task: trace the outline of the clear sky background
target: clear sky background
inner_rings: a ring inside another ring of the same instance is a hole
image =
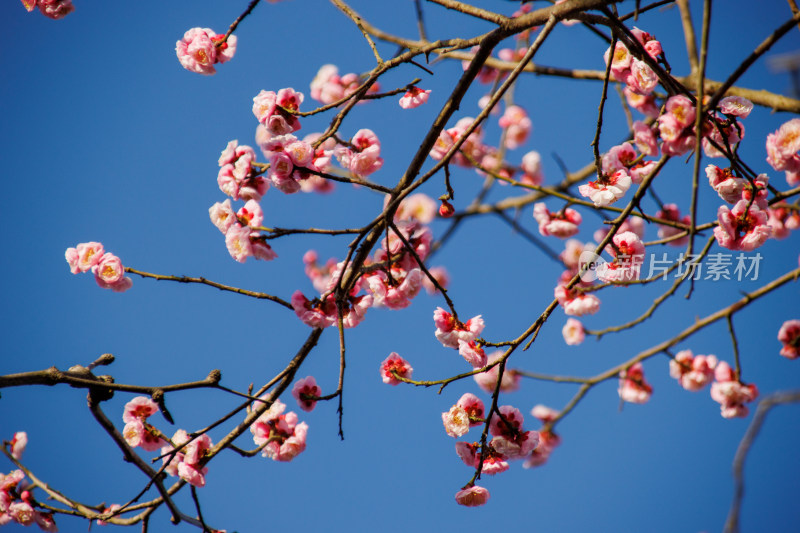
[[[225,385],[239,390],[266,382],[290,359],[310,331],[291,312],[276,305],[202,287],[139,279],[125,295],[98,289],[90,275],[72,276],[63,258],[65,248],[96,239],[131,267],[156,273],[199,276],[288,299],[296,289],[313,292],[302,271],[302,253],[315,248],[322,259],[343,257],[348,238],[307,236],[273,241],[277,261],[235,263],[206,209],[224,197],[216,185],[217,157],[230,139],[253,145],[252,97],[260,91],[292,87],[307,94],[302,110],[312,109],[308,85],[321,65],[335,62],[343,73],[369,71],[375,60],[355,26],[326,1],[306,0],[262,5],[240,26],[237,56],[208,78],[183,70],[175,57],[174,42],[195,25],[224,32],[247,2],[182,1],[125,3],[76,0],[76,12],[59,22],[25,11],[17,0],[0,3],[0,33],[5,44],[0,81],[0,157],[6,194],[1,238],[8,252],[0,263],[2,304],[0,374],[88,363],[107,351],[118,359],[108,370],[118,382],[153,385],[198,380],[219,367]],[[723,420],[707,391],[688,393],[669,377],[667,357],[646,361],[645,372],[655,391],[649,404],[620,406],[615,381],[597,385],[557,430],[564,441],[544,467],[526,471],[516,462],[508,472],[480,481],[493,495],[486,506],[472,510],[455,505],[453,496],[473,475],[456,456],[439,418],[466,391],[488,399],[470,380],[453,384],[443,392],[381,383],[378,365],[393,350],[411,361],[417,379],[438,379],[468,370],[462,359],[433,338],[432,311],[444,301],[422,294],[405,311],[369,310],[366,322],[347,334],[344,443],[338,439],[335,401],[303,414],[288,394],[283,400],[310,425],[307,451],[288,464],[224,453],[211,463],[206,487],[198,491],[210,526],[243,532],[293,527],[322,531],[480,530],[712,532],[721,530],[732,496],[731,461],[750,419]],[[147,480],[122,460],[120,452],[87,412],[84,391],[60,386],[0,390],[0,438],[25,429],[30,440],[24,463],[55,488],[88,504],[127,502]],[[452,277],[451,294],[462,316],[484,315],[485,337],[493,342],[517,337],[550,302],[561,268],[494,216],[468,221],[431,263],[446,265]],[[765,243],[758,281],[700,282],[689,301],[684,288],[639,329],[567,347],[560,333],[566,317],[557,309],[530,351],[516,354],[508,365],[530,371],[588,376],[618,364],[797,266],[800,237]],[[534,121],[533,135],[508,157],[515,164],[531,148],[541,152],[548,185],[562,179],[554,152],[574,171],[590,162],[600,83],[526,76],[514,93]],[[786,531],[798,528],[800,405],[773,411],[748,459],[742,531]],[[384,90],[402,86],[417,76],[432,93],[428,105],[404,112],[393,98],[357,107],[341,127],[344,137],[368,127],[381,137],[385,165],[374,179],[393,187],[461,72],[460,62],[437,63],[434,76],[405,65],[382,79]],[[799,318],[796,283],[735,315],[745,379],[765,393],[798,387],[800,362],[780,358],[776,335],[783,320]],[[382,196],[338,184],[333,196],[268,192],[262,202],[267,227],[352,227],[372,219],[382,206]],[[735,1],[715,3],[708,76],[720,81],[790,14],[787,3]],[[605,44],[584,28],[559,26],[536,58],[543,65],[602,70]],[[198,430],[240,402],[223,392],[191,391],[169,394],[167,401],[179,428]],[[595,330],[632,319],[668,286],[664,283],[601,292],[602,312],[583,321]],[[757,108],[747,120],[743,158],[784,190],[786,180],[765,163],[764,137],[794,116]],[[675,73],[688,73],[677,7],[645,14],[636,25],[660,39]],[[382,30],[417,36],[412,1],[353,1],[352,6]],[[520,391],[500,398],[523,411],[532,430],[531,406],[540,403],[560,409],[576,391],[574,386],[525,381]],[[334,329],[328,330],[297,376],[314,375],[326,394],[336,389],[339,347]],[[490,29],[488,25],[425,3],[431,38],[470,37]],[[654,184],[659,196],[687,210],[693,163],[678,157]],[[727,328],[720,322],[676,347],[733,361]],[[789,93],[789,76],[769,72],[763,58],[740,80],[740,86]],[[611,91],[601,148],[603,152],[623,139],[627,129],[615,92]],[[482,183],[473,172],[455,171],[456,209],[467,205]],[[477,101],[489,88],[475,85],[453,120],[478,113]],[[701,221],[713,220],[720,201],[702,182]],[[132,396],[118,393],[103,409],[122,428],[122,407]],[[151,519],[151,531],[190,531],[192,526],[171,527],[163,509]],[[769,54],[797,52],[800,34],[792,30]],[[586,211],[580,237],[587,242],[602,221]],[[331,114],[303,120],[303,134],[325,129]],[[85,531],[87,523],[59,516],[60,531]],[[445,192],[439,177],[422,190],[435,198]],[[497,0],[480,4],[510,14],[515,4]],[[535,233],[530,207],[518,213],[520,223]],[[487,142],[498,142],[499,129],[493,117],[486,131]],[[152,420],[170,436],[175,430],[157,414]],[[439,237],[448,225],[436,220],[432,231]],[[489,199],[518,193],[499,187]],[[177,501],[191,513],[188,490]],[[656,239],[656,228],[648,228],[646,240]],[[385,58],[395,47],[379,45]],[[247,435],[238,444],[253,447]]]

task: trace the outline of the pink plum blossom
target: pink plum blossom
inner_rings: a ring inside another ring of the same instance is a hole
[[[639,361],[627,369],[620,372],[620,379],[618,392],[620,399],[626,402],[641,404],[646,403],[651,397],[653,390],[651,385],[645,381],[644,371],[641,363]]]
[[[278,461],[287,462],[292,460],[306,448],[306,443],[308,427],[305,422],[298,423],[298,418],[295,412],[283,413],[286,406],[279,400],[275,400],[268,410],[260,416],[250,428],[256,446],[263,446],[262,456]]]
[[[574,288],[568,290],[565,284],[559,283],[555,289],[554,294],[559,303],[562,307],[566,315],[573,316],[582,316],[588,314],[595,314],[599,309],[600,301],[594,294],[588,293],[578,293]]]
[[[543,181],[543,175],[541,165],[541,155],[536,151],[528,151],[523,157],[521,163],[521,169],[523,174],[520,180],[524,184],[539,186]]]
[[[105,252],[102,244],[97,242],[79,243],[76,248],[68,248],[65,255],[70,267],[71,272],[74,274],[90,271],[93,267],[99,263]]]
[[[424,224],[429,224],[434,220],[437,212],[436,201],[423,193],[415,193],[403,199],[398,206],[394,216],[394,221],[415,221]],[[392,196],[387,194],[384,199],[384,208],[388,205]]]
[[[17,523],[27,527],[34,523],[34,509],[28,502],[20,500],[12,503],[8,506],[7,513],[10,518]]]
[[[191,440],[183,449],[184,456],[183,461],[190,465],[198,465],[213,447],[210,437],[205,433],[204,433]]]
[[[27,432],[16,432],[13,437],[10,444],[11,454],[15,459],[20,460],[28,442]]]
[[[384,306],[390,309],[401,309],[409,306],[412,299],[421,291],[424,274],[418,267],[407,272],[397,268],[391,268],[392,279],[382,269],[367,277],[367,283],[372,294],[374,307]]]
[[[524,431],[510,432],[506,435],[499,435],[494,437],[490,442],[491,447],[499,454],[505,458],[513,460],[521,459],[536,449],[540,442],[539,432],[533,431]]]
[[[512,437],[517,433],[521,431],[524,423],[524,418],[519,409],[509,405],[499,406],[498,410],[503,417],[493,415],[490,424],[489,431],[492,436],[499,436]]]
[[[728,96],[720,100],[718,106],[721,112],[726,115],[737,116],[735,117],[746,118],[750,114],[753,108],[753,103],[746,98],[739,96]]]
[[[325,104],[330,104],[354,93],[361,85],[362,81],[360,76],[354,73],[350,73],[340,76],[338,69],[335,65],[327,64],[321,67],[310,85],[310,94],[312,98]],[[367,91],[367,94],[375,93],[381,89],[378,83],[373,83]]]
[[[500,127],[505,129],[505,146],[510,149],[515,149],[522,145],[526,140],[532,128],[532,122],[523,108],[517,105],[508,106],[503,115],[499,120]]]
[[[462,436],[468,432],[470,426],[468,413],[463,408],[457,405],[455,405],[447,412],[442,413],[442,420],[447,434],[452,437],[457,438]]]
[[[712,355],[700,355],[694,356],[690,350],[684,350],[677,353],[674,359],[670,360],[669,366],[670,376],[678,380],[679,384],[688,391],[698,391],[714,380],[714,370],[718,362],[717,358]]]
[[[237,219],[236,215],[233,211],[230,199],[226,199],[223,203],[217,202],[209,209],[209,215],[212,222],[223,234],[226,234],[229,228],[236,223]]]
[[[634,92],[626,86],[623,91],[627,102],[630,106],[646,116],[654,119],[658,117],[660,113],[659,107],[655,101],[655,95],[641,95]]]
[[[611,174],[619,170],[626,170],[632,166],[637,157],[636,152],[630,142],[625,142],[621,144],[613,147],[603,156],[601,162],[602,171],[606,174]]]
[[[745,385],[739,379],[736,373],[727,362],[722,361],[715,367],[715,382],[712,383],[710,392],[713,400],[720,403],[721,415],[724,418],[747,417],[749,410],[745,404],[754,401],[758,396],[758,388],[753,384]]]
[[[302,410],[309,412],[313,410],[317,402],[316,398],[321,396],[321,390],[317,384],[313,376],[308,376],[308,377],[298,380],[294,385],[291,392],[292,396],[297,400],[298,404]]]
[[[111,253],[106,252],[100,259],[96,265],[91,268],[99,285],[104,288],[118,282],[124,275],[124,269],[119,258]]]
[[[231,34],[220,46],[216,45],[223,40],[224,35],[218,35],[212,30],[208,28],[192,28],[185,33],[183,39],[176,43],[176,54],[181,64],[185,69],[199,74],[210,75],[216,72],[214,64],[223,63],[232,58],[236,51],[237,37]]]
[[[399,105],[404,109],[409,109],[418,107],[426,103],[431,92],[431,90],[422,90],[415,86],[412,86],[399,101]]]
[[[412,375],[413,369],[409,363],[395,352],[393,352],[381,363],[380,372],[381,378],[384,383],[394,386],[398,385],[400,382],[394,375],[395,372],[397,375],[406,379],[410,379]]]
[[[658,153],[658,149],[656,137],[651,127],[640,121],[635,121],[632,126],[634,137],[633,141],[640,152],[649,156],[656,156]]]
[[[92,268],[96,283],[102,288],[109,288],[116,292],[123,292],[129,289],[132,285],[132,280],[124,276],[125,270],[119,258],[111,253],[106,252]]]
[[[541,404],[538,404],[532,408],[531,412],[532,416],[533,416],[539,420],[544,424],[550,423],[554,421],[559,414],[556,410]]]
[[[466,342],[459,339],[459,354],[470,364],[475,368],[480,368],[487,365],[487,357],[482,347],[474,341]]]
[[[474,507],[483,505],[490,499],[490,494],[488,490],[482,487],[476,485],[464,488],[457,492],[455,496],[455,499],[458,504],[469,507]]]
[[[544,203],[540,202],[535,204],[533,213],[534,219],[538,222],[540,234],[546,236],[554,236],[560,238],[565,238],[570,237],[578,233],[582,217],[578,212],[570,208],[565,208],[560,211],[553,213],[549,211]]]
[[[125,424],[122,434],[128,445],[134,448],[140,446],[147,451],[153,451],[157,450],[163,446],[164,442],[156,430],[149,424],[142,419],[135,419]]]
[[[299,119],[290,112],[298,111],[303,99],[303,94],[295,91],[291,88],[284,88],[277,92],[261,90],[253,100],[253,113],[270,134],[278,136],[292,133],[302,128]]]
[[[562,334],[567,345],[579,345],[584,341],[585,337],[584,329],[582,323],[578,320],[570,317],[562,329]]]
[[[149,417],[158,412],[158,405],[152,400],[144,396],[138,396],[128,402],[125,406],[123,416],[123,421],[127,423],[137,420],[145,420]]]
[[[381,168],[384,160],[380,157],[381,149],[380,141],[373,131],[368,129],[361,129],[352,138],[349,146],[344,146],[340,145],[335,148],[334,153],[341,165],[355,176],[362,178],[375,172]]]
[[[178,429],[172,437],[172,443],[175,447],[167,445],[161,448],[162,461],[166,465],[163,470],[171,476],[177,476],[195,487],[204,487],[206,483],[205,476],[209,468],[200,466],[201,461],[211,447],[211,440],[205,433],[190,442],[189,436],[183,429]],[[175,452],[175,448],[185,445],[180,451]]]
[[[34,513],[34,520],[41,530],[46,532],[57,533],[58,529],[55,522],[53,513],[47,512],[43,512],[36,510]]]
[[[469,418],[469,426],[473,427],[482,425],[484,421],[484,404],[478,397],[471,393],[465,393],[460,398],[456,405],[465,411]]]
[[[778,202],[768,209],[768,224],[772,230],[772,237],[778,239],[784,239],[788,237],[792,230],[796,230],[800,228],[800,213],[792,208],[784,202]]]
[[[485,326],[485,324],[480,314],[463,323],[459,322],[455,317],[440,307],[437,307],[434,313],[434,322],[436,326],[435,337],[446,347],[459,348],[459,341],[470,342],[479,337]]]
[[[743,178],[734,175],[731,168],[722,169],[713,165],[708,165],[705,170],[711,186],[725,202],[736,204],[742,197],[742,192],[747,181]]]
[[[767,161],[775,170],[795,173],[800,172],[800,157],[797,152],[800,151],[800,118],[794,118],[785,123],[776,131],[767,136],[766,147],[768,156]]]
[[[310,327],[319,328],[325,328],[331,326],[337,322],[337,311],[335,301],[328,299],[323,303],[317,299],[310,301],[305,297],[301,291],[296,290],[291,299],[292,306],[298,318]]]
[[[669,98],[666,103],[667,116],[671,116],[676,122],[678,127],[682,129],[686,128],[694,124],[696,114],[695,107],[691,100],[686,95],[677,95]]]
[[[609,175],[604,174],[602,177],[595,181],[590,181],[586,184],[579,186],[579,192],[582,196],[587,197],[594,203],[596,207],[602,207],[607,206],[615,202],[625,194],[631,185],[631,178],[626,170],[620,169]]]
[[[252,230],[246,226],[242,226],[237,223],[231,226],[228,230],[225,237],[226,246],[232,258],[239,262],[244,263],[247,258],[253,255],[252,244],[251,246],[250,237]]]
[[[795,319],[784,322],[779,331],[777,339],[783,344],[780,354],[788,359],[797,359],[800,355],[800,320]]]
[[[593,249],[590,243],[584,243],[576,239],[568,239],[565,244],[565,250],[560,253],[559,257],[568,269],[576,271],[579,267],[581,254],[585,251],[592,251]]]
[[[237,217],[240,223],[244,223],[251,228],[256,228],[262,226],[264,215],[259,203],[255,200],[252,199],[247,201],[245,205],[237,212]]]
[[[497,382],[499,371],[499,365],[495,365],[487,371],[476,374],[473,377],[476,383],[481,389],[490,394],[494,392]],[[521,377],[519,373],[513,369],[506,368],[503,373],[499,390],[504,393],[512,392],[519,389]],[[499,350],[487,355],[487,365],[497,361],[503,356],[504,352]]]
[[[767,225],[768,215],[754,204],[748,209],[749,201],[744,199],[738,201],[732,210],[725,206],[720,206],[718,212],[719,227],[714,228],[714,235],[717,241],[722,247],[733,250],[751,251],[761,246],[771,236],[771,227]]]
[[[659,80],[655,72],[643,61],[633,57],[631,64],[628,76],[624,80],[629,89],[633,92],[644,95],[650,95],[658,84]]]
[[[628,75],[633,57],[624,43],[617,41],[612,56],[611,48],[607,49],[604,55],[604,59],[607,66],[611,60],[611,72],[614,78],[619,81],[624,81]]]
[[[613,246],[609,245],[606,249],[615,259],[611,262],[602,263],[597,269],[598,279],[608,282],[638,280],[644,257],[644,245],[637,234],[630,231],[615,234],[612,240]]]

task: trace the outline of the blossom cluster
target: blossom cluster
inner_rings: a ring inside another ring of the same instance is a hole
[[[267,411],[260,415],[250,427],[254,442],[262,449],[262,455],[276,461],[289,462],[305,450],[308,426],[305,422],[298,422],[298,415],[293,412],[284,413],[286,406],[279,400],[275,400]]]
[[[749,412],[747,405],[758,397],[758,388],[753,384],[745,384],[741,382],[736,371],[725,361],[720,362],[714,355],[694,355],[691,350],[682,350],[670,360],[669,369],[670,376],[677,380],[682,388],[695,393],[711,383],[710,392],[711,398],[720,404],[721,416],[725,418],[746,417]],[[642,404],[649,401],[654,389],[645,379],[643,367],[640,361],[621,371],[618,391],[621,399],[626,402]]]
[[[33,497],[31,490],[27,490],[24,472],[18,469],[6,474],[0,473],[0,527],[13,522],[25,526],[29,526],[35,523],[44,531],[51,532],[58,532],[52,513],[36,509],[38,504]],[[9,446],[11,455],[15,460],[20,460],[28,441],[27,434],[23,432],[16,432],[11,441],[3,444]]]
[[[206,456],[212,447],[212,441],[206,433],[190,437],[184,429],[177,429],[171,440],[171,445],[162,446],[160,453],[163,457],[164,471],[169,475],[179,477],[195,487],[205,487],[205,477],[209,469],[204,466]]]
[[[648,95],[652,93],[658,83],[658,77],[645,60],[634,56],[625,44],[618,41],[613,51],[609,48],[604,55],[605,63],[609,65],[613,78],[626,84],[628,90],[639,95]],[[663,52],[661,43],[648,33],[634,27],[631,32],[650,58],[657,61]]]
[[[102,288],[108,288],[116,292],[123,292],[132,287],[132,280],[124,275],[126,270],[118,257],[104,250],[103,245],[98,242],[79,243],[75,248],[69,247],[65,253],[65,257],[73,274],[81,273],[90,271],[94,274],[96,283]]]
[[[558,445],[558,437],[548,430],[541,433],[523,429],[524,417],[518,409],[509,405],[500,406],[495,413],[487,414],[483,402],[473,394],[466,392],[450,410],[441,414],[445,431],[450,437],[458,438],[466,435],[471,427],[482,426],[489,417],[489,429],[492,439],[484,446],[476,442],[458,441],[455,446],[455,451],[464,464],[472,468],[479,469],[482,474],[493,475],[507,471],[510,467],[509,461],[524,459],[526,468],[543,464],[554,447]],[[486,488],[467,486],[456,494],[456,500],[460,505],[471,506],[483,505],[488,499],[489,494]],[[534,410],[534,416],[547,423],[555,416],[552,411],[548,411],[544,419],[540,418],[541,410],[538,405]]]
[[[331,104],[353,94],[361,85],[362,80],[360,76],[354,73],[350,73],[340,76],[338,67],[329,63],[321,67],[311,83],[311,98],[325,104]],[[371,94],[379,91],[380,87],[378,83],[374,83],[366,93]]]
[[[710,184],[724,201],[735,204],[731,210],[726,204],[719,207],[717,215],[719,224],[714,229],[714,235],[719,245],[732,250],[751,251],[761,246],[772,234],[772,228],[769,222],[770,211],[767,200],[768,175],[762,174],[749,181],[735,175],[731,169],[722,169],[710,164],[705,170]]]
[[[387,237],[383,239],[379,248],[361,273],[353,273],[346,263],[330,259],[323,268],[318,263],[317,252],[310,251],[305,254],[306,273],[321,296],[309,299],[298,289],[292,296],[291,303],[298,318],[311,327],[330,327],[338,322],[339,310],[336,298],[337,287],[349,277],[353,278],[351,289],[341,297],[341,312],[343,328],[352,328],[362,322],[369,307],[383,307],[393,310],[407,308],[424,287],[433,294],[436,288],[420,267],[418,261],[423,261],[428,257],[433,236],[426,223],[434,220],[436,203],[421,193],[409,197],[401,201],[394,215],[395,228],[390,229]],[[429,271],[440,285],[447,283],[447,272],[440,268],[432,267]],[[386,206],[392,198],[386,198]]]
[[[35,509],[39,505],[35,500],[31,491],[26,489],[25,473],[18,469],[6,474],[0,473],[0,526],[12,523],[16,523],[26,527],[36,524],[45,532],[57,532],[58,530],[52,513]]]

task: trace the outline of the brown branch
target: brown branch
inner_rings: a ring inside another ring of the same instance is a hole
[[[181,283],[195,283],[207,285],[223,290],[259,299],[264,299],[272,301],[292,310],[291,304],[278,297],[266,293],[256,292],[225,285],[200,277],[176,276],[155,274],[142,271],[129,267],[125,267],[125,271],[146,278],[151,278],[160,281],[175,281]]]
[[[228,30],[224,36],[215,46],[219,47],[224,43],[225,43],[229,37],[238,26],[244,18],[246,18],[253,10],[260,1],[261,0],[251,0],[251,1],[246,10],[242,14],[238,16],[230,26]]]
[[[787,392],[777,392],[765,397],[759,402],[754,416],[748,428],[737,449],[733,463],[734,493],[732,504],[724,528],[724,533],[735,533],[739,531],[739,517],[741,505],[744,494],[744,465],[748,454],[759,433],[769,411],[777,405],[800,402],[800,391],[791,391]]]

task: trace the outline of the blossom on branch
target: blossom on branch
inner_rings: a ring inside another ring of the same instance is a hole
[[[485,324],[480,314],[463,323],[459,322],[455,317],[440,307],[437,307],[434,313],[434,322],[436,326],[435,337],[446,347],[459,348],[459,341],[470,342],[479,337],[485,326]]]
[[[455,499],[458,504],[463,506],[472,507],[484,505],[490,499],[490,494],[488,490],[482,487],[476,485],[464,488],[457,492],[455,496]]]
[[[499,373],[499,365],[495,365],[487,371],[476,374],[472,377],[481,389],[490,394],[494,392],[496,386]],[[515,370],[506,368],[503,373],[503,376],[500,383],[500,391],[506,393],[515,391],[519,389],[521,377],[519,373]],[[491,364],[499,360],[504,354],[503,350],[498,350],[487,356],[486,365]]]
[[[539,233],[544,236],[554,236],[560,238],[568,238],[578,233],[582,217],[577,211],[567,207],[557,212],[550,212],[542,201],[534,205],[533,217],[539,225]]]
[[[402,382],[395,377],[395,375],[406,379],[411,379],[413,369],[409,363],[395,352],[393,352],[381,363],[380,374],[383,382],[390,385],[395,386]]]
[[[312,411],[315,407],[317,402],[317,398],[321,396],[321,390],[317,384],[313,376],[308,376],[308,377],[298,380],[294,385],[291,392],[292,396],[296,399],[301,409],[308,412]]]
[[[182,66],[186,69],[193,72],[206,75],[216,74],[215,63],[223,63],[233,58],[236,50],[237,36],[231,35],[223,42],[224,34],[219,35],[209,28],[201,28],[197,27],[189,30],[185,33],[183,39],[176,42],[176,54]]]
[[[680,386],[689,391],[698,391],[711,382],[714,378],[714,370],[718,362],[717,358],[713,355],[700,355],[694,356],[690,350],[684,350],[677,353],[674,358],[670,360],[669,365],[670,376],[678,380]]]
[[[627,369],[621,371],[619,375],[620,378],[618,391],[620,399],[626,402],[641,404],[646,403],[651,397],[653,390],[651,385],[645,381],[643,367],[641,362],[637,362]]]
[[[431,92],[431,90],[426,90],[420,89],[416,86],[412,86],[399,101],[399,105],[404,109],[410,109],[418,107],[426,103]]]
[[[372,130],[366,129],[360,129],[353,137],[349,145],[338,145],[334,150],[334,154],[344,168],[350,171],[350,173],[359,178],[362,178],[379,170],[383,165],[383,158],[380,157],[381,149],[381,145],[377,136]]]
[[[123,292],[132,287],[132,280],[128,277],[124,276],[125,270],[119,258],[111,253],[105,252],[102,244],[96,242],[80,243],[74,248],[68,248],[65,253],[65,257],[73,274],[90,271],[94,274],[96,283],[102,288],[108,288],[116,292]]]
[[[710,393],[713,400],[720,403],[721,415],[724,418],[747,417],[749,410],[745,404],[754,401],[758,396],[758,388],[753,384],[745,385],[740,381],[736,371],[730,367],[728,363],[723,361],[716,366],[715,373],[715,377],[716,381],[711,385]]]
[[[578,189],[581,196],[587,197],[593,202],[596,207],[604,207],[614,203],[624,195],[630,187],[632,182],[630,175],[624,169],[620,169],[610,175],[602,174],[601,177],[594,181],[589,181],[588,184],[580,185]]]
[[[780,354],[788,359],[797,359],[800,355],[800,320],[795,319],[784,322],[779,331],[777,338],[783,345]]]
[[[297,117],[291,114],[292,111],[298,111],[300,105],[303,101],[303,94],[291,88],[282,88],[278,92],[262,90],[253,100],[252,111],[260,123],[264,125],[267,131],[272,135],[286,135],[302,128]]]
[[[733,250],[751,251],[761,246],[771,236],[771,227],[767,224],[768,215],[755,204],[751,205],[748,200],[743,199],[738,201],[732,210],[725,206],[720,206],[718,212],[719,226],[714,228],[714,235],[718,243],[722,247]]]

